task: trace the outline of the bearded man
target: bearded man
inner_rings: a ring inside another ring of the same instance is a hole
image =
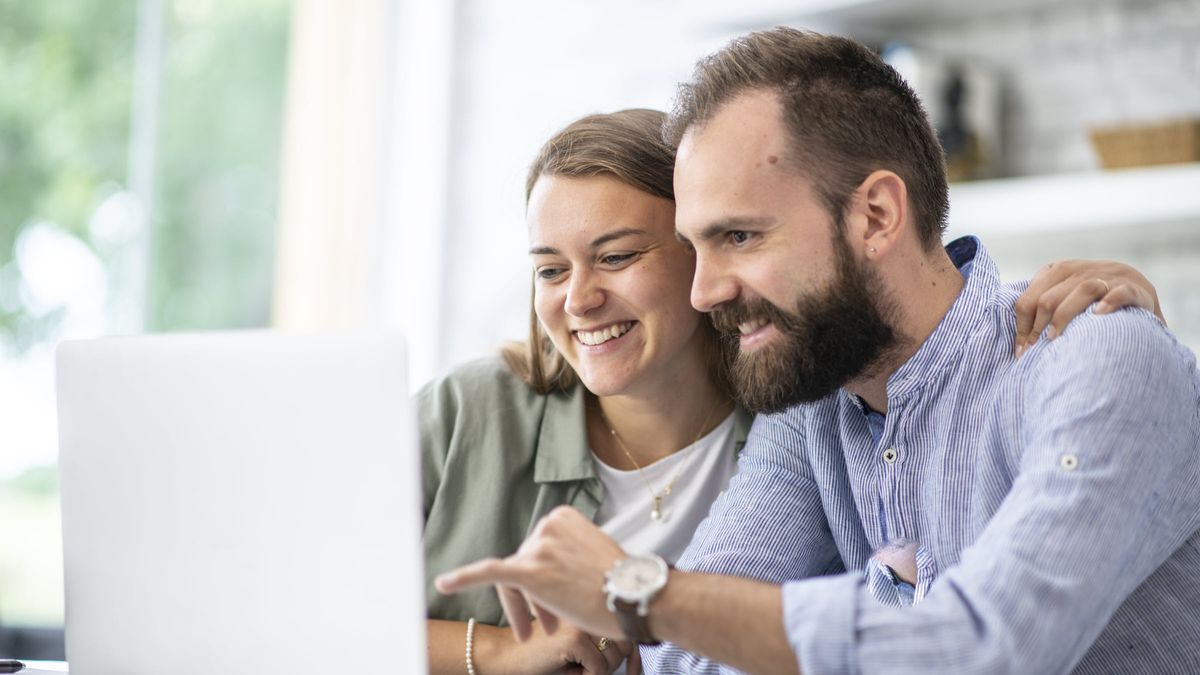
[[[1146,311],[1092,312],[1018,359],[1010,352],[1015,330],[1013,303],[1022,285],[1003,285],[984,247],[972,237],[941,245],[949,201],[941,151],[916,96],[894,71],[868,50],[848,39],[780,29],[745,36],[702,62],[680,96],[668,133],[679,145],[675,177],[677,232],[697,252],[692,301],[728,335],[733,377],[744,403],[760,412],[731,484],[673,571],[651,556],[629,556],[578,514],[565,508],[549,515],[514,556],[465,567],[438,580],[447,592],[484,582],[498,585],[517,636],[528,635],[531,610],[551,631],[560,617],[594,633],[643,642],[642,657],[648,672],[691,673],[737,669],[756,672],[1200,672],[1200,383],[1193,356]]]

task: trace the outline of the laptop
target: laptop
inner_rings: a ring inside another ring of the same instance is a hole
[[[404,341],[386,336],[286,336],[265,332],[126,337],[62,343],[57,356],[60,468],[66,587],[66,649],[71,675],[252,675],[328,672],[355,674],[426,673],[419,467],[415,421],[407,386]]]

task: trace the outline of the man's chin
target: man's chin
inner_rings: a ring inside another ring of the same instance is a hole
[[[779,346],[766,345],[752,352],[740,352],[731,369],[731,379],[738,397],[744,407],[755,413],[764,414],[781,412],[791,407],[821,400],[836,392],[849,378],[832,377],[833,373],[788,359]]]

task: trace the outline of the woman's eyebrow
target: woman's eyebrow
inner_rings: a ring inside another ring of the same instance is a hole
[[[605,234],[598,237],[592,241],[591,246],[593,250],[611,241],[629,236],[647,234],[644,230],[636,228],[622,228]]]
[[[630,236],[647,234],[646,231],[638,228],[622,228],[601,235],[591,242],[590,247],[593,251],[611,241]],[[529,255],[556,255],[561,252],[556,248],[547,246],[535,246],[529,249]]]

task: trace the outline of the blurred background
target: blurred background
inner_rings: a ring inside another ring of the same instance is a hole
[[[952,177],[951,233],[979,233],[1009,278],[1022,278],[1056,257],[1114,258],[1135,264],[1157,285],[1170,326],[1194,351],[1200,342],[1200,170],[1200,0],[740,0],[552,0],[0,0],[0,653],[23,658],[62,658],[63,600],[57,493],[53,353],[57,341],[118,333],[245,328],[398,330],[411,336],[413,385],[525,333],[530,280],[523,217],[523,173],[544,139],[579,115],[636,106],[665,108],[697,58],[748,30],[783,24],[857,36],[877,49],[914,84],[939,131]]]

